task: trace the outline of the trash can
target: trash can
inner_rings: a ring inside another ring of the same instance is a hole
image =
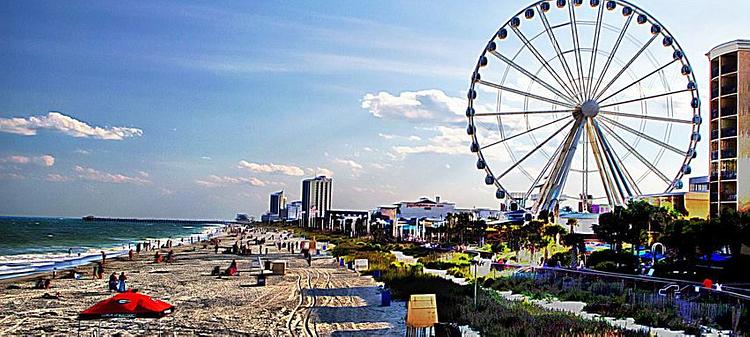
[[[347,269],[348,269],[352,270],[353,268],[353,261],[351,261],[347,263]]]
[[[266,284],[266,276],[264,275],[258,275],[257,277],[257,281],[256,285],[259,286],[265,286]]]
[[[267,270],[271,270],[271,261],[264,261],[264,269]]]
[[[320,249],[317,249],[316,252],[316,256],[319,255],[320,255]]]
[[[391,293],[389,289],[384,289],[381,293],[381,306],[390,306],[391,302]]]
[[[339,265],[340,267],[344,267],[344,264],[345,262],[343,258],[340,258],[339,261]]]
[[[372,274],[373,277],[376,278],[380,278],[381,276],[381,271],[379,270],[374,270]]]

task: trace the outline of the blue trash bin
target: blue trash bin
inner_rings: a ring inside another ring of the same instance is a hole
[[[373,277],[376,278],[380,278],[381,276],[381,271],[379,270],[374,270],[372,274]]]
[[[381,306],[390,306],[391,302],[391,293],[389,289],[386,289],[381,292]]]
[[[265,286],[266,284],[266,276],[264,275],[258,275],[257,280],[257,286]]]
[[[347,263],[347,268],[351,270],[353,269],[353,262],[351,261]]]
[[[345,262],[343,258],[340,258],[339,261],[339,265],[340,267],[344,267]]]

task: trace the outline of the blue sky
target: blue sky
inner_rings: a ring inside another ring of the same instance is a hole
[[[482,184],[483,174],[474,168],[475,157],[468,151],[469,140],[454,110],[462,108],[469,77],[478,56],[492,33],[528,2],[494,1],[466,3],[446,1],[308,2],[162,2],[75,1],[71,2],[7,1],[0,4],[0,214],[67,216],[96,215],[201,218],[228,218],[239,212],[258,214],[266,210],[268,193],[284,188],[292,199],[299,198],[300,179],[321,173],[334,175],[334,207],[362,209],[423,196],[439,195],[462,206],[496,206],[493,189]],[[750,28],[745,16],[746,2],[661,1],[642,5],[672,31],[692,61],[703,95],[707,93],[706,51],[718,43],[739,38]],[[696,174],[707,172],[705,141],[693,169]],[[422,102],[418,110],[409,103]]]

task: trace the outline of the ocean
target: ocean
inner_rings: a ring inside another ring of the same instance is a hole
[[[100,251],[104,250],[111,257],[127,254],[129,243],[133,249],[138,241],[161,239],[162,243],[171,238],[174,245],[180,244],[180,238],[187,238],[198,235],[204,238],[218,230],[222,226],[215,224],[145,223],[117,222],[85,222],[79,218],[21,217],[0,217],[0,279],[21,276],[40,271],[62,270],[95,261],[100,259]]]

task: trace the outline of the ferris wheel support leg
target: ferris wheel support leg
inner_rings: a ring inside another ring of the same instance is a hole
[[[592,126],[590,122],[585,125],[590,142],[590,146],[594,157],[595,162],[600,173],[603,188],[608,200],[608,203],[613,206],[621,204],[621,202],[616,199],[616,195],[613,193],[614,189],[612,182],[611,175],[604,164],[602,156],[602,152],[600,149],[600,145]]]
[[[604,150],[603,154],[606,161],[610,168],[611,172],[613,172],[613,179],[621,200],[625,201],[633,196],[632,188],[628,184],[624,174],[623,173],[623,168],[619,165],[615,159],[609,143],[604,136],[596,120],[592,120],[592,124],[599,140],[602,150]]]
[[[547,181],[541,191],[536,206],[538,206],[536,213],[542,210],[553,211],[565,185],[572,161],[576,151],[585,123],[583,117],[579,117],[564,141],[562,150],[556,159],[556,163],[551,171]]]

